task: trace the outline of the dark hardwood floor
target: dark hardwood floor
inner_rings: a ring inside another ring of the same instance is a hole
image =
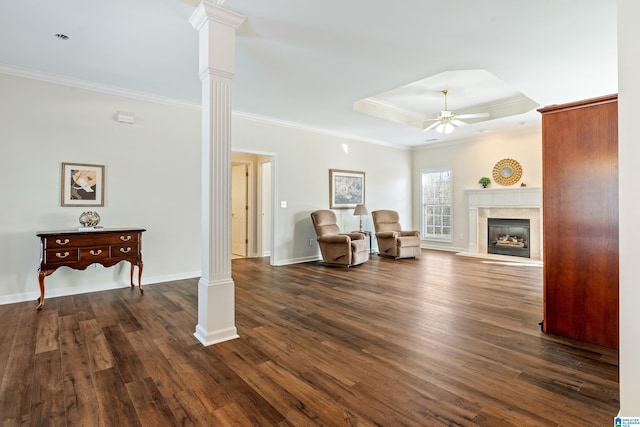
[[[438,251],[424,251],[421,259],[392,260],[373,256],[370,262],[351,269],[330,268],[313,263],[271,268],[266,259],[234,259],[233,276],[236,286],[236,318],[240,338],[205,348],[192,336],[197,322],[197,279],[149,285],[143,297],[134,288],[48,299],[43,311],[37,313],[34,302],[0,306],[0,425],[55,426],[443,426],[608,426],[619,409],[617,351],[547,335],[540,332],[542,313],[542,271],[541,267],[492,263]]]

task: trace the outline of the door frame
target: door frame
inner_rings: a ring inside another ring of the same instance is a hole
[[[277,154],[272,152],[265,152],[254,150],[232,149],[232,153],[245,154],[270,158],[270,160],[260,160],[259,163],[271,162],[271,172],[270,176],[271,184],[271,193],[270,197],[271,203],[271,218],[268,224],[263,224],[258,217],[260,211],[257,205],[262,197],[261,193],[260,176],[258,176],[258,181],[257,188],[254,188],[253,166],[253,162],[238,160],[232,163],[250,163],[249,171],[248,188],[249,207],[248,212],[248,221],[249,257],[262,256],[266,251],[258,241],[261,237],[263,232],[263,227],[267,226],[271,228],[271,239],[268,250],[269,261],[270,265],[275,266],[275,241],[278,234],[277,227],[278,211],[276,207],[276,202],[278,198],[277,183]],[[256,204],[252,201],[257,200]]]

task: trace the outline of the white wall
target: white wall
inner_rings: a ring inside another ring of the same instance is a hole
[[[0,304],[36,299],[38,295],[37,270],[39,263],[39,242],[36,231],[77,228],[80,213],[90,208],[60,206],[61,162],[74,162],[106,165],[105,206],[97,208],[105,227],[139,226],[147,229],[143,236],[143,284],[200,276],[200,161],[201,145],[199,109],[147,101],[8,75],[0,74],[0,196]],[[309,246],[309,239],[316,239],[308,213],[329,207],[329,168],[366,171],[366,203],[370,210],[382,208],[397,209],[408,224],[411,220],[411,152],[237,117],[233,119],[232,150],[273,157],[274,199],[288,201],[287,209],[275,205],[272,264],[280,265],[320,258],[317,244]],[[46,278],[46,297],[127,286],[128,266],[122,263],[115,267],[90,266],[85,272],[62,268]],[[359,220],[349,211],[337,211],[343,229],[356,229]],[[117,111],[133,112],[138,120],[134,125],[120,124],[113,119]],[[372,229],[371,217],[366,217],[365,228]],[[351,147],[348,155],[342,149],[343,142]]]
[[[539,130],[536,132],[502,137],[482,136],[472,140],[426,147],[415,151],[413,157],[413,195],[415,202],[413,207],[414,227],[419,230],[421,223],[421,169],[452,168],[454,201],[453,208],[453,231],[454,241],[450,243],[423,241],[424,247],[441,248],[449,250],[464,251],[468,249],[468,208],[464,190],[475,189],[481,188],[477,181],[484,176],[490,177],[492,181],[489,188],[506,188],[494,182],[492,175],[494,165],[499,161],[506,158],[516,159],[521,165],[523,170],[522,179],[514,185],[518,187],[522,181],[529,187],[542,187],[542,163],[541,134]]]
[[[640,232],[637,222],[637,217],[640,210],[640,199],[638,195],[638,183],[640,183],[640,147],[638,135],[640,135],[640,108],[636,102],[640,97],[640,83],[637,78],[640,73],[640,56],[638,55],[637,42],[640,38],[640,28],[637,23],[640,12],[640,3],[635,0],[618,0],[618,7],[619,107],[619,188],[620,282],[620,372],[620,415],[628,417],[640,417],[640,324],[637,313],[637,303],[640,299],[639,273],[638,267]]]
[[[85,210],[98,210],[104,227],[140,226],[148,230],[143,236],[143,284],[199,274],[199,258],[192,255],[199,252],[199,204],[200,172],[197,166],[199,157],[199,111],[173,107],[17,77],[0,74],[0,139],[2,146],[0,173],[2,179],[0,219],[0,303],[35,299],[37,286],[37,268],[39,264],[39,242],[36,231],[77,228],[79,214]],[[61,162],[73,162],[105,165],[105,207],[60,207]],[[95,289],[126,285],[127,268],[122,264],[109,270],[95,264],[83,272],[62,268],[46,279],[46,297]],[[135,113],[138,123],[129,125],[116,122],[113,117],[118,110]]]

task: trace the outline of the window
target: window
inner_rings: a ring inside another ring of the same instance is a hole
[[[451,169],[434,170],[422,171],[423,212],[422,221],[422,234],[424,239],[428,239],[448,241],[453,241],[452,222],[452,194]]]

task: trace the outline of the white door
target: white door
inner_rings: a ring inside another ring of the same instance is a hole
[[[232,207],[231,220],[232,254],[239,256],[247,256],[247,212],[248,208],[247,201],[248,175],[246,163],[245,164],[232,165]]]
[[[271,221],[272,204],[271,200],[272,196],[271,189],[271,162],[264,162],[260,164],[261,166],[260,200],[261,240],[261,250],[262,256],[270,256],[271,240]]]

